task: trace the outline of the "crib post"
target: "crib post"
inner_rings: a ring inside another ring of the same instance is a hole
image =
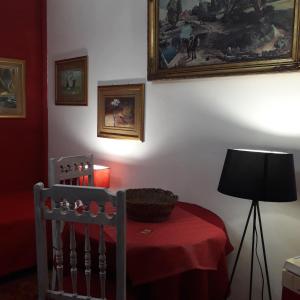
[[[63,251],[62,246],[61,231],[62,221],[56,221],[56,230],[55,234],[56,236],[56,247],[57,245],[56,254],[56,265],[58,284],[58,290],[59,292],[63,292]]]
[[[70,223],[70,262],[71,268],[70,273],[71,271],[72,286],[73,294],[77,294],[77,256],[76,247],[75,228],[74,223]]]
[[[85,269],[86,285],[87,297],[90,297],[91,295],[90,286],[91,288],[91,250],[89,234],[89,225],[85,225],[85,265]]]
[[[106,270],[107,266],[106,259],[105,251],[106,251],[105,245],[104,234],[104,227],[101,223],[100,228],[100,230],[99,235],[100,233],[99,240],[99,274],[100,278],[101,294],[101,299],[106,299],[105,294],[106,296]]]
[[[35,214],[36,215],[35,220],[36,240],[37,262],[38,260],[37,268],[38,286],[38,290],[39,300],[46,300],[46,292],[48,288],[48,273],[47,254],[47,250],[46,229],[46,225],[45,220],[42,219],[43,211],[43,205],[42,190],[45,186],[41,183],[37,183],[34,187]]]

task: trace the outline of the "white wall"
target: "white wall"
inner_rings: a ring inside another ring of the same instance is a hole
[[[181,200],[197,203],[214,211],[224,219],[233,243],[237,248],[250,205],[250,201],[224,196],[216,191],[227,147],[243,147],[286,150],[295,154],[296,172],[300,171],[300,123],[299,118],[300,106],[299,95],[300,73],[291,73],[209,78],[146,83],[145,142],[103,139],[97,137],[97,82],[118,79],[146,78],[147,56],[147,0],[48,0],[49,102],[49,156],[71,155],[93,152],[97,162],[109,165],[112,169],[112,187],[160,187],[169,189],[178,194]],[[298,202],[286,204],[262,204],[263,221],[270,268],[273,299],[280,300],[281,286],[281,267],[286,258],[300,254],[299,221],[300,210]],[[54,106],[54,60],[82,54],[89,54],[89,107]],[[232,299],[239,300],[247,299],[250,255],[250,234],[246,244],[233,286]],[[256,269],[255,282],[255,299],[259,299],[260,277]],[[234,256],[230,255],[230,267]]]

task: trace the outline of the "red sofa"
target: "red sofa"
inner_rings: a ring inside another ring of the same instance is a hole
[[[1,193],[0,198],[1,207],[0,214],[0,234],[1,238],[0,255],[1,266],[0,269],[0,278],[14,272],[24,269],[34,267],[36,264],[35,228],[33,191],[16,191],[18,192]]]

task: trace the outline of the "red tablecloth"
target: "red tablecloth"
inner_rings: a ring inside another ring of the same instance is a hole
[[[158,300],[168,299],[173,300],[186,300],[191,299],[212,300],[223,299],[228,281],[226,261],[226,255],[233,249],[228,238],[223,221],[213,213],[196,205],[185,203],[178,203],[169,220],[162,223],[141,223],[128,220],[127,225],[127,272],[129,281],[134,287],[136,299],[147,300],[147,299]],[[106,227],[108,253],[113,250],[115,243],[115,232],[113,228]],[[95,248],[98,238],[98,228],[91,227],[91,236]]]
[[[173,211],[169,220],[161,223],[142,223],[128,220],[127,225],[127,273],[133,285],[139,285],[145,283],[151,282],[196,269],[205,270],[216,270],[222,255],[225,251],[225,247],[227,239],[222,229],[191,213],[178,206]],[[105,232],[114,242],[116,235],[114,228],[108,227]]]

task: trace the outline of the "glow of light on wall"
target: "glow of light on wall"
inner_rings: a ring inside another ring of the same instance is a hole
[[[267,74],[256,76],[237,76],[218,79],[218,83],[213,79],[207,81],[203,84],[196,87],[192,84],[189,88],[189,94],[185,96],[190,102],[198,96],[198,105],[201,109],[201,111],[218,119],[218,117],[228,123],[237,124],[237,126],[252,129],[272,135],[287,137],[295,137],[300,136],[300,124],[299,120],[300,102],[299,90],[300,72],[290,72],[286,73]],[[181,92],[173,88],[178,95]],[[214,86],[218,86],[217,90]]]
[[[116,161],[116,157],[119,157],[122,161],[122,158],[131,159],[129,158],[140,159],[146,156],[147,147],[140,141],[128,140],[108,139],[102,138],[97,141],[98,146],[97,147],[102,153],[107,155],[107,157],[112,156],[113,156]]]
[[[252,100],[247,97],[249,99],[241,99],[239,103],[232,101],[218,102],[218,108],[215,107],[210,109],[215,109],[215,113],[222,115],[223,117],[239,124],[243,126],[271,134],[279,136],[293,137],[300,136],[300,124],[299,120],[300,104],[299,97],[296,95],[290,95],[280,96],[275,98],[270,95],[270,96]]]
[[[253,109],[253,110],[248,117],[247,120],[248,125],[252,125],[263,131],[278,135],[285,136],[300,136],[300,124],[299,119],[300,103],[291,103],[291,101],[283,101],[280,103],[269,104],[265,103],[261,104],[261,108],[257,110]]]

